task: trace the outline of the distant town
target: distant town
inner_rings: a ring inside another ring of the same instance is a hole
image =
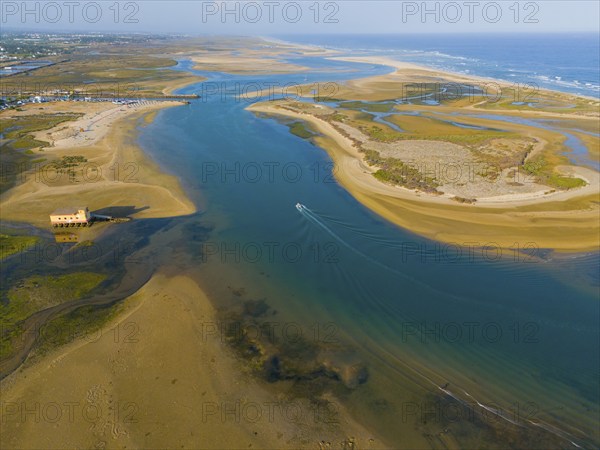
[[[166,96],[159,92],[140,92],[139,84],[122,79],[114,83],[105,78],[98,83],[72,69],[82,61],[107,52],[111,55],[115,48],[129,48],[141,45],[162,44],[178,37],[176,36],[154,35],[83,33],[5,32],[3,29],[0,45],[0,110],[20,107],[29,103],[42,103],[50,101],[84,101],[91,102],[112,101],[118,104],[129,104],[148,98],[198,98],[194,95],[182,96]],[[35,77],[36,82],[32,83],[34,72],[40,69],[57,69],[52,72],[44,72],[46,78]],[[64,82],[64,74],[70,74],[73,82]]]
[[[0,99],[0,111],[12,108],[18,108],[26,105],[27,104],[45,103],[51,101],[63,101],[86,102],[105,102],[112,101],[113,104],[131,106],[140,103],[143,99],[136,100],[126,99],[118,100],[114,100],[106,98],[82,97],[75,96],[75,95],[63,92],[57,92],[55,96],[51,97],[33,96],[25,99],[13,100]]]
[[[2,30],[2,41],[0,45],[0,64],[8,61],[14,65],[14,61],[43,58],[56,57],[63,55],[69,55],[87,49],[92,49],[100,44],[123,45],[137,44],[159,39],[164,41],[172,36],[156,35],[147,36],[124,34],[78,33],[74,34],[68,33],[11,32]]]

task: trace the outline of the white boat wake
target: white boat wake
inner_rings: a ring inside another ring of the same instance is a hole
[[[429,285],[411,277],[376,260],[356,249],[346,242],[316,216],[317,215],[304,205],[300,203],[296,203],[295,207],[304,217],[324,230],[341,244],[356,254],[364,258],[378,266],[439,295],[445,295],[462,302],[471,302],[470,300],[447,292],[443,292]],[[527,424],[538,427],[542,428],[568,441],[577,448],[582,447],[574,441],[577,439],[568,433],[558,429],[550,424],[540,420],[536,422],[531,420],[526,420]],[[479,407],[517,426],[522,427],[526,425],[523,421],[512,420],[508,413],[499,408],[493,408],[479,402],[467,392],[463,390],[464,395],[474,400]],[[467,404],[465,401],[445,388],[436,386],[441,390],[463,404]],[[415,371],[428,380],[435,385],[434,381],[419,372]]]
[[[297,203],[295,208],[309,220],[324,230],[341,244],[356,254],[378,266],[397,275],[401,276],[407,279],[413,280],[405,274],[382,263],[372,258],[351,246],[339,236],[317,217],[311,210],[301,203]]]

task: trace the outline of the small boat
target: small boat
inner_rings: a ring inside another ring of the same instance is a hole
[[[306,207],[300,203],[296,203],[295,207],[296,207],[297,210],[301,212],[305,209],[306,209]]]

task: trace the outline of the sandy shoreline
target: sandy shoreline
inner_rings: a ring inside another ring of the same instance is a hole
[[[79,205],[88,206],[91,211],[115,207],[126,207],[133,211],[133,218],[158,218],[192,214],[197,209],[186,196],[177,178],[164,173],[135,143],[139,120],[148,114],[170,107],[182,106],[182,102],[163,102],[153,101],[134,106],[115,105],[107,102],[91,104],[66,102],[43,106],[54,112],[63,111],[86,112],[85,116],[73,122],[60,124],[56,128],[35,133],[37,138],[50,142],[52,146],[35,153],[41,157],[62,157],[80,155],[87,159],[76,179],[69,179],[65,173],[57,173],[41,164],[36,166],[24,176],[24,181],[11,189],[2,196],[1,203],[3,219],[31,223],[37,226],[48,226],[48,213],[60,207]]]
[[[353,159],[346,159],[342,161],[348,171],[353,171],[355,177],[359,179],[357,183],[367,186],[373,191],[377,191],[389,196],[407,199],[417,199],[422,202],[450,205],[456,205],[455,201],[449,195],[434,196],[397,186],[393,186],[377,181],[371,174],[375,171],[362,161],[363,157],[349,138],[340,133],[329,123],[310,114],[301,114],[264,103],[251,105],[247,110],[284,116],[309,122],[321,132],[335,140]],[[523,193],[477,199],[477,206],[504,208],[518,206],[525,206],[545,202],[564,201],[578,197],[596,194],[600,191],[600,173],[584,167],[574,166],[561,166],[562,172],[572,174],[582,178],[589,184],[577,189],[547,193],[551,189],[547,187],[542,191],[530,193]]]
[[[363,95],[374,96],[365,100],[377,100],[376,96],[386,93],[381,89],[373,89],[373,85],[377,83],[423,82],[448,84],[452,83],[474,85],[487,88],[490,94],[496,91],[505,89],[510,92],[514,88],[514,84],[509,81],[473,75],[465,75],[458,73],[449,72],[425,66],[398,61],[387,57],[379,56],[364,56],[360,57],[336,56],[326,58],[333,60],[382,65],[394,68],[395,72],[385,75],[380,75],[350,80],[342,86],[342,93],[345,87],[350,90],[362,90]],[[582,95],[569,94],[564,92],[543,88],[537,88],[537,93],[544,93],[563,98],[572,97],[587,100],[588,104],[600,107],[600,100],[596,98]],[[572,117],[572,114],[546,111],[497,109],[493,111],[511,114],[544,115],[550,117]],[[598,120],[600,113],[597,112],[591,116],[579,115],[578,119],[589,119]],[[477,104],[463,107],[468,110],[476,110]]]
[[[125,300],[122,312],[99,332],[52,351],[36,362],[1,381],[3,403],[13,405],[40,404],[42,420],[23,420],[20,411],[7,410],[3,416],[2,448],[194,448],[212,449],[233,448],[318,448],[320,441],[341,444],[349,436],[353,436],[362,448],[381,448],[385,445],[355,422],[338,406],[335,422],[314,420],[309,404],[300,399],[285,399],[271,392],[258,381],[243,374],[241,364],[226,347],[219,333],[208,332],[208,326],[216,324],[215,310],[202,290],[190,277],[183,275],[170,277],[160,274],[154,276],[141,290]],[[45,420],[57,411],[61,414],[59,420]],[[291,407],[295,416],[285,413]],[[53,405],[52,412],[45,405]]]
[[[483,83],[495,83],[501,87],[505,87],[513,85],[510,81],[493,78],[474,75],[469,75],[446,71],[426,66],[394,60],[394,59],[382,56],[366,56],[360,57],[338,56],[334,56],[326,58],[333,60],[383,65],[392,67],[398,71],[403,71],[404,73],[419,72],[433,76],[440,76],[449,81],[460,83],[477,81]],[[574,95],[576,94],[567,94],[561,91],[553,90],[545,88],[539,88],[539,91],[548,92],[565,95]],[[576,95],[577,97],[587,99],[597,103],[600,101],[596,98],[582,95]],[[368,80],[371,78],[366,78],[352,81],[359,82],[362,80]]]
[[[325,136],[314,139],[329,153],[338,169],[335,173],[336,179],[359,201],[388,220],[407,229],[435,240],[452,243],[478,242],[482,244],[491,243],[507,248],[533,241],[538,247],[569,251],[581,251],[598,248],[597,218],[598,208],[589,207],[581,210],[564,211],[560,208],[554,210],[552,206],[576,198],[598,198],[599,180],[597,172],[581,167],[568,167],[590,181],[589,185],[576,190],[546,194],[542,200],[538,194],[528,196],[523,194],[516,197],[482,199],[476,206],[460,206],[450,198],[442,196],[433,196],[382,183],[372,176],[372,169],[362,162],[362,157],[351,141],[336,130],[332,125],[310,114],[301,114],[264,103],[251,105],[248,110],[307,121]],[[547,205],[547,210],[537,211],[539,203]],[[536,211],[527,209],[536,204]]]

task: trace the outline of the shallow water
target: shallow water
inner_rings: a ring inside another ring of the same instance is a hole
[[[406,405],[420,407],[443,386],[447,392],[476,408],[501,408],[505,417],[531,427],[533,422],[558,428],[553,432],[581,445],[598,445],[599,357],[596,351],[599,337],[598,254],[586,254],[565,258],[536,248],[535,243],[517,242],[514,251],[501,251],[491,242],[461,243],[472,250],[432,242],[394,226],[362,206],[333,180],[331,163],[325,152],[307,141],[292,135],[286,126],[272,119],[259,118],[244,109],[252,100],[235,98],[236,83],[288,83],[325,82],[385,73],[388,68],[307,58],[304,63],[320,70],[309,74],[261,76],[243,76],[196,72],[210,79],[179,92],[206,94],[188,106],[161,111],[154,122],[141,130],[140,142],[154,160],[177,175],[203,214],[174,220],[184,230],[186,224],[200,223],[214,228],[201,247],[177,247],[179,252],[194,254],[203,274],[199,281],[217,304],[235,302],[234,290],[242,290],[248,298],[267,300],[283,327],[292,323],[309,340],[335,339],[336,344],[358,356],[369,368],[369,381],[343,397],[343,403],[392,442],[418,442],[423,434],[421,416]],[[467,419],[452,423],[453,430],[467,430],[454,436],[464,449],[477,445],[478,425]],[[427,426],[443,428],[448,420],[433,420]],[[307,206],[304,212],[295,207],[297,201]],[[183,62],[179,68],[189,70],[190,64]]]

